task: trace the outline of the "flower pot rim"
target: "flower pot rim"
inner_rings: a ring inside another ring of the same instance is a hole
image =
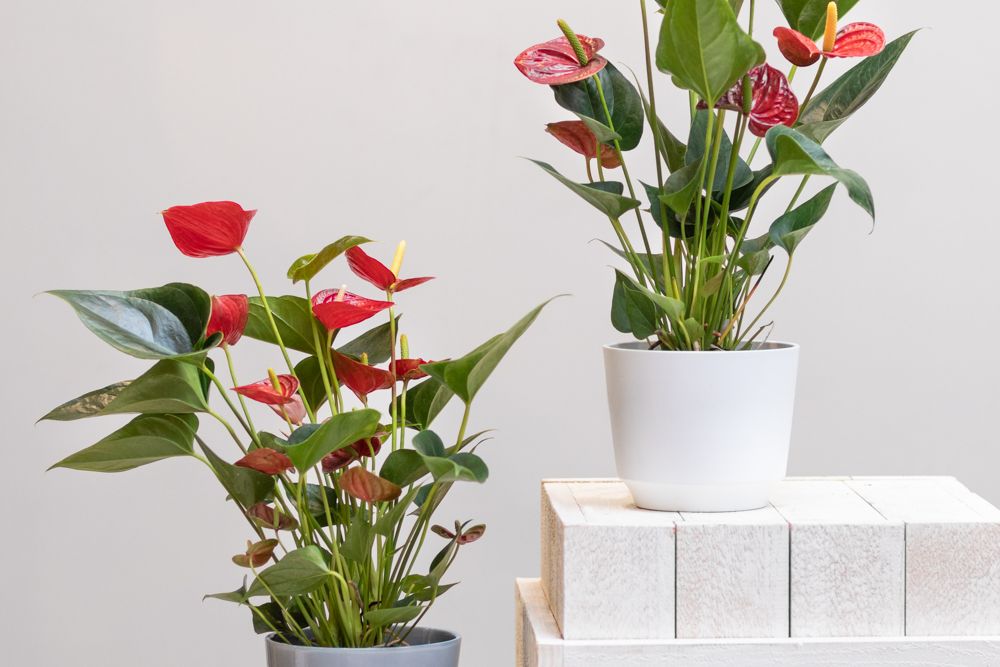
[[[405,649],[408,653],[417,653],[425,651],[435,651],[457,644],[461,641],[461,636],[457,633],[449,630],[427,627],[420,627],[413,630],[425,633],[439,633],[448,637],[443,640],[420,644],[392,647],[373,647],[361,648],[304,646],[297,644],[290,644],[276,638],[276,633],[269,633],[266,637],[266,641],[293,649],[300,652],[312,652],[316,653],[333,652],[344,654],[368,654],[388,652],[397,652]]]
[[[799,344],[781,341],[770,341],[756,345],[760,346],[749,350],[701,350],[697,351],[683,350],[668,350],[656,349],[650,350],[645,342],[641,341],[628,341],[630,342],[613,343],[602,346],[604,350],[626,353],[644,354],[652,352],[661,354],[680,355],[704,355],[709,352],[730,355],[756,355],[764,353],[776,353],[792,351],[800,348]]]

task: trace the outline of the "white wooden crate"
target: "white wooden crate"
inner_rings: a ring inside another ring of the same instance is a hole
[[[516,588],[516,667],[645,667],[682,665],[686,667],[769,667],[774,665],[812,667],[984,667],[1000,665],[1000,637],[927,637],[845,638],[605,640],[568,640],[562,638],[539,580],[519,579]]]
[[[563,640],[636,640],[815,637],[982,636],[1000,635],[1000,511],[951,478],[845,478],[793,478],[775,487],[770,507],[752,512],[711,514],[659,513],[636,509],[624,484],[613,480],[553,480],[542,483],[542,587]]]

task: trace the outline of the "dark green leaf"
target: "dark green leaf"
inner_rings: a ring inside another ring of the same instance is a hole
[[[610,62],[599,74],[608,109],[611,114],[612,123],[609,124],[595,84],[592,78],[579,82],[552,87],[556,101],[560,106],[580,116],[585,116],[595,120],[606,126],[613,124],[615,132],[622,137],[619,142],[622,151],[628,151],[638,147],[644,129],[642,104],[638,91]]]
[[[333,523],[337,524],[337,514],[339,497],[335,490],[329,487],[311,484],[306,484],[306,504],[308,512],[316,519],[320,526],[325,526],[329,525],[326,518],[327,507],[329,507]],[[323,498],[325,494],[326,501],[325,505]]]
[[[416,451],[409,449],[400,449],[390,453],[383,464],[379,476],[401,487],[405,487],[417,481],[428,472],[421,455]]]
[[[245,579],[243,585],[238,589],[234,591],[214,594],[208,594],[203,597],[203,601],[206,599],[215,599],[223,601],[232,602],[238,604],[244,604],[247,600],[247,595],[246,582]]]
[[[815,96],[799,117],[796,129],[817,142],[822,144],[829,135],[866,103],[880,88],[917,31],[913,31],[902,36],[889,43],[881,53],[865,58],[828,87]]]
[[[823,34],[825,26],[827,6],[830,0],[776,0],[791,28],[806,35],[815,40]],[[837,0],[838,13],[841,18],[857,4],[858,0]]]
[[[321,461],[323,457],[332,452],[348,446],[361,439],[374,435],[379,425],[380,412],[372,409],[362,409],[335,415],[321,425],[301,442],[287,446],[286,453],[296,466],[300,473],[304,473]]]
[[[245,509],[269,499],[273,493],[275,481],[273,477],[249,468],[233,465],[218,457],[204,442],[199,439],[199,444],[216,476],[229,495],[234,499]]]
[[[362,334],[353,340],[338,348],[337,352],[358,359],[363,353],[367,355],[369,364],[373,365],[382,363],[390,359],[392,344],[390,325],[386,322]],[[398,321],[401,315],[396,317],[397,328]]]
[[[193,364],[166,359],[158,362],[148,371],[134,381],[118,383],[86,394],[61,405],[44,416],[41,420],[69,421],[89,417],[117,414],[135,413],[150,414],[179,414],[203,412],[208,408],[201,386],[199,369]]]
[[[369,610],[364,613],[365,621],[370,625],[376,627],[384,627],[395,624],[408,622],[418,617],[424,609],[422,606],[403,606]]]
[[[436,378],[430,377],[417,384],[408,388],[406,393],[407,407],[406,422],[409,427],[421,430],[427,429],[455,394]]]
[[[353,516],[340,550],[342,556],[350,562],[360,565],[369,563],[372,556],[371,551],[374,538],[374,533],[363,512],[357,512]]]
[[[659,197],[659,201],[668,206],[674,213],[683,218],[689,211],[697,194],[701,191],[701,184],[699,179],[702,162],[698,161],[687,165],[671,174],[664,183],[663,194]],[[651,202],[651,206],[655,206],[657,202]]]
[[[440,457],[445,455],[446,448],[440,437],[434,431],[426,430],[417,434],[412,441],[413,448],[425,456]]]
[[[313,355],[304,358],[294,366],[295,376],[299,379],[301,390],[305,393],[306,399],[315,412],[327,401],[327,395],[319,359]]]
[[[769,165],[759,170],[754,170],[752,180],[746,184],[738,188],[734,187],[730,201],[730,212],[736,212],[747,208],[752,198],[753,194],[760,185],[771,176],[773,169],[773,165]],[[768,191],[772,186],[775,181],[768,181],[761,194]]]
[[[591,183],[586,183],[580,184],[586,187],[603,192],[610,193],[616,195],[622,195],[624,191],[624,183],[617,181],[598,181]]]
[[[326,246],[317,253],[305,255],[295,260],[288,270],[287,276],[293,283],[314,278],[317,273],[334,259],[351,248],[362,244],[371,242],[371,240],[361,236],[345,236]]]
[[[211,310],[211,298],[205,291],[193,285],[182,283],[170,283],[160,287],[143,289],[126,292],[126,295],[155,302],[173,313],[182,323],[192,343],[196,344],[204,337]]]
[[[277,563],[262,571],[250,587],[247,596],[251,597],[272,595],[281,597],[307,594],[320,587],[332,574],[325,561],[321,550],[313,544],[290,552]]]
[[[751,69],[765,61],[764,49],[745,33],[737,21],[728,0],[672,0],[666,6],[656,53],[656,64],[661,71],[672,75],[675,86],[693,91],[708,103],[710,107]]]
[[[769,129],[765,140],[774,164],[773,174],[778,176],[787,175],[820,175],[832,177],[845,186],[851,199],[866,211],[874,221],[875,215],[873,198],[869,187],[862,177],[854,171],[840,168],[826,153],[820,145],[796,131],[783,125],[779,125]]]
[[[99,472],[121,472],[167,458],[192,455],[193,451],[193,441],[199,420],[193,415],[141,415],[97,443],[62,460],[50,467]]]
[[[388,511],[383,510],[373,527],[374,533],[387,537],[393,534],[396,527],[402,520],[405,513],[409,505],[417,495],[419,489],[413,488],[402,497],[397,500]],[[399,451],[408,451],[406,450],[396,450]]]
[[[740,247],[741,254],[738,264],[749,276],[760,275],[767,267],[771,259],[770,251],[773,249],[774,245],[767,233],[757,238],[745,240]]]
[[[649,103],[644,94],[640,93],[642,102],[647,121],[652,128],[655,124],[656,129],[654,135],[657,148],[667,165],[669,171],[673,172],[685,166],[686,145],[673,135],[658,117],[654,120]]]
[[[685,160],[687,165],[699,163],[705,155],[706,137],[709,111],[700,109],[696,114],[691,126]],[[732,150],[732,144],[725,130],[721,136],[721,142],[715,176],[713,182],[713,192],[719,192],[725,189]],[[734,173],[733,188],[737,189],[752,181],[754,177],[753,172],[743,159],[738,157]],[[707,159],[712,159],[710,154]]]
[[[581,184],[565,177],[549,164],[542,161],[530,160],[586,201],[606,215],[612,218],[619,218],[625,213],[639,206],[639,201],[610,192],[604,191],[586,184]]]
[[[457,359],[435,362],[422,366],[423,370],[433,377],[439,380],[467,404],[471,402],[482,386],[513,345],[535,320],[541,311],[551,300],[550,299],[536,307],[505,332],[492,338],[464,356]]]
[[[804,203],[782,215],[772,223],[769,232],[769,237],[775,246],[783,248],[789,255],[793,254],[797,246],[826,213],[837,185],[834,183],[821,191]]]
[[[615,140],[621,140],[621,135],[611,129],[603,122],[595,119],[583,114],[576,114],[578,117],[594,135],[597,141],[602,144],[606,144],[610,145]]]
[[[622,273],[616,270],[616,280],[613,292],[611,311],[611,322],[615,329],[623,333],[628,333],[641,340],[653,335],[659,327],[656,307],[633,287],[633,282]]]
[[[290,295],[283,296],[268,296],[267,300],[283,342],[287,348],[307,353],[314,354],[311,306],[307,300],[301,297]],[[244,336],[276,345],[276,340],[260,298],[252,296],[249,300],[249,312],[247,326],[244,332]]]

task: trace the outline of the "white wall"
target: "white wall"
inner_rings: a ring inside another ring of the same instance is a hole
[[[380,239],[383,256],[401,236],[410,242],[406,273],[439,275],[437,282],[403,296],[405,329],[422,356],[461,354],[552,293],[573,292],[543,315],[481,395],[473,425],[500,429],[483,451],[493,471],[488,485],[456,492],[441,517],[479,518],[490,524],[486,539],[468,549],[454,571],[463,584],[443,598],[429,620],[465,634],[464,665],[494,667],[512,663],[513,577],[538,573],[538,481],[544,477],[613,475],[599,346],[618,337],[608,323],[611,258],[589,239],[610,234],[598,216],[517,155],[535,156],[572,170],[578,162],[542,131],[544,123],[567,118],[546,89],[523,80],[510,63],[519,49],[556,35],[554,19],[565,16],[581,32],[605,37],[608,57],[641,67],[637,5],[590,0],[459,2],[64,1],[6,0],[0,7],[0,210],[2,245],[6,497],[0,555],[4,586],[0,616],[6,664],[97,667],[262,664],[262,641],[249,631],[247,612],[199,597],[235,587],[241,574],[228,562],[246,533],[217,488],[194,461],[170,461],[114,477],[43,469],[113,429],[116,420],[32,425],[50,406],[93,388],[139,374],[145,364],[115,353],[84,331],[66,306],[37,293],[50,288],[134,288],[183,279],[222,294],[250,287],[236,259],[191,260],[175,252],[156,212],[171,204],[229,197],[260,210],[246,245],[274,292],[290,260],[348,232]],[[791,285],[775,310],[777,338],[801,342],[803,358],[792,464],[793,474],[952,474],[997,503],[998,355],[995,262],[1000,233],[995,216],[995,10],[992,3],[912,1],[862,3],[853,16],[879,22],[894,36],[914,27],[933,26],[919,35],[879,97],[827,144],[836,160],[865,174],[876,194],[880,220],[872,236],[862,213],[841,196],[828,219],[803,245]],[[248,379],[279,360],[249,342],[238,347]],[[759,26],[775,26],[774,4],[763,1]],[[332,286],[348,278],[342,266],[324,274]],[[682,97],[666,116],[681,118]]]

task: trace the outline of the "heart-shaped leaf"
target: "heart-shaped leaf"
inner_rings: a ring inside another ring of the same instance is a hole
[[[247,592],[247,597],[266,596],[276,596],[280,597],[304,595],[317,589],[333,574],[326,563],[321,550],[315,544],[290,551],[278,562],[260,573]]]
[[[214,453],[203,441],[199,439],[199,444],[216,476],[229,495],[234,499],[245,509],[272,498],[275,482],[273,477],[248,468],[233,465],[223,460]]]
[[[342,473],[338,481],[340,488],[349,495],[361,501],[371,503],[395,500],[401,494],[401,488],[388,480],[372,473],[360,466],[354,466]]]
[[[598,74],[615,132],[620,137],[619,142],[622,151],[629,151],[637,147],[642,137],[644,126],[644,115],[641,99],[637,89],[610,63]],[[562,107],[582,117],[593,119],[605,127],[609,127],[608,119],[598,93],[596,85],[592,78],[581,81],[552,87],[556,102]]]
[[[711,106],[751,69],[765,61],[765,51],[740,26],[728,0],[672,0],[666,5],[656,55],[656,64],[661,71],[671,75],[676,86],[693,91]]]
[[[439,380],[467,404],[471,402],[482,386],[513,345],[535,320],[541,311],[552,299],[536,307],[505,332],[492,338],[464,356],[457,359],[437,362],[423,365],[422,370]]]
[[[193,454],[193,441],[199,420],[193,415],[169,415],[140,415],[118,430],[91,446],[60,461],[49,468],[63,468],[99,472],[121,472],[163,459],[180,456],[187,456]]]
[[[365,409],[337,414],[311,431],[301,442],[294,443],[290,440],[285,452],[295,465],[299,472],[304,473],[317,464],[327,455],[335,451],[351,445],[359,440],[375,435],[379,425],[380,412],[372,409]],[[292,433],[293,438],[302,430],[301,428]]]
[[[283,296],[268,296],[267,300],[283,343],[287,348],[311,354],[315,353],[313,342],[311,306],[307,300],[301,297],[290,295]],[[243,336],[273,344],[277,342],[262,304],[260,297],[250,297],[249,302],[249,309],[247,325]]]
[[[530,160],[587,202],[609,217],[617,219],[627,212],[639,206],[640,201],[595,187],[596,184],[581,184],[565,177],[549,164],[541,161]]]
[[[804,203],[782,215],[772,223],[769,232],[769,237],[775,246],[782,248],[791,256],[800,242],[824,216],[828,208],[837,184],[833,183]]]
[[[352,235],[345,236],[326,246],[320,252],[305,255],[295,260],[288,270],[287,275],[294,283],[305,280],[310,280],[329,263],[351,248],[372,241],[368,238]]]

